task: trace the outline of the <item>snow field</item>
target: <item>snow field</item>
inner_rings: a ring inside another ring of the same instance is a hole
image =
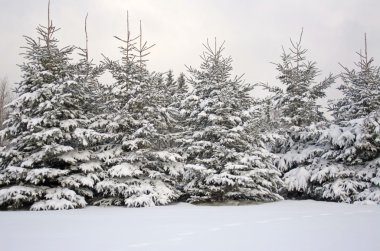
[[[302,250],[319,250],[349,251],[359,250],[374,251],[380,250],[380,243],[377,238],[380,234],[380,206],[342,204],[338,203],[309,201],[282,201],[273,203],[239,206],[195,206],[183,203],[167,206],[146,208],[98,207],[90,207],[78,210],[33,212],[27,211],[0,212],[0,236],[1,250],[11,251],[16,250],[42,251],[46,250],[67,251],[85,250],[100,251],[149,250],[179,250],[183,251],[190,250],[210,251],[215,250],[289,250],[293,251]]]

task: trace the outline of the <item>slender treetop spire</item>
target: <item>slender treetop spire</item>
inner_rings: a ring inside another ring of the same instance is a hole
[[[86,44],[86,49],[85,54],[86,60],[88,63],[89,59],[88,46],[88,37],[87,26],[87,22],[88,14],[87,12],[85,19],[85,28]]]

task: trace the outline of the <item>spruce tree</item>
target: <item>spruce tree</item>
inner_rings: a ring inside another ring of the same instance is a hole
[[[129,31],[129,22],[128,24],[127,40],[120,39],[124,44],[121,50],[123,56],[121,63],[106,59],[106,65],[115,80],[111,91],[114,110],[107,118],[110,123],[106,122],[108,129],[115,134],[115,140],[103,148],[99,155],[104,164],[104,180],[98,183],[96,188],[101,198],[95,204],[102,205],[124,205],[128,207],[139,207],[161,205],[167,204],[178,198],[179,193],[175,186],[177,177],[180,173],[182,157],[170,151],[166,144],[167,137],[166,132],[167,122],[165,108],[161,107],[159,101],[161,97],[156,94],[163,82],[160,74],[151,73],[147,70],[145,57],[150,46],[142,42],[141,28],[139,37],[132,38]]]
[[[166,94],[170,94],[166,97],[167,102],[167,106],[166,110],[171,120],[170,126],[169,130],[171,134],[171,145],[178,147],[174,150],[178,151],[180,145],[178,142],[182,137],[182,132],[186,126],[181,115],[180,109],[181,103],[184,99],[188,93],[188,88],[186,84],[185,74],[181,73],[176,81],[169,79],[173,78],[168,75],[167,82],[171,83],[173,84],[167,85],[170,87],[168,93]],[[168,74],[171,72],[170,70]]]
[[[366,44],[364,54],[359,53],[360,60],[356,64],[359,68],[358,72],[344,67],[345,72],[341,74],[344,83],[340,88],[345,96],[330,106],[330,110],[336,119],[319,127],[314,125],[306,127],[302,130],[302,139],[297,142],[304,142],[306,147],[299,149],[294,148],[282,156],[280,166],[286,170],[296,166],[284,175],[285,185],[289,191],[299,192],[305,197],[321,200],[326,200],[346,202],[371,203],[380,203],[380,179],[379,156],[380,143],[379,109],[376,96],[379,90],[377,83],[379,67],[373,66],[373,59],[368,60],[367,51]]]
[[[189,91],[189,89],[186,82],[186,78],[184,73],[180,73],[180,74],[177,79],[175,87],[173,91],[172,103],[171,106],[178,108],[180,107],[180,104]]]
[[[306,59],[307,49],[302,48],[302,38],[303,32],[297,42],[291,40],[291,46],[288,51],[283,50],[281,57],[281,63],[276,63],[276,68],[279,74],[277,77],[285,88],[264,86],[267,89],[272,93],[271,99],[266,105],[266,115],[269,125],[268,127],[273,129],[268,133],[276,135],[277,141],[269,149],[279,157],[276,161],[276,165],[284,174],[283,178],[285,187],[284,193],[288,196],[304,196],[306,191],[311,167],[315,158],[319,157],[324,152],[316,145],[321,132],[326,126],[326,120],[317,102],[318,99],[325,96],[325,90],[335,81],[335,77],[331,74],[321,82],[318,83],[316,79],[320,72],[316,65],[316,61],[310,61]]]
[[[338,88],[343,92],[343,98],[332,104],[330,108],[335,119],[333,124],[324,134],[324,138],[331,147],[322,157],[328,161],[328,165],[334,168],[335,174],[330,176],[328,180],[322,180],[320,189],[323,197],[335,200],[350,202],[359,201],[373,201],[380,204],[380,167],[379,163],[380,153],[379,99],[380,87],[380,67],[373,65],[374,59],[368,57],[366,36],[364,54],[358,52],[359,60],[355,65],[359,68],[350,70],[346,67],[342,66],[344,70],[341,76],[344,83]]]
[[[48,20],[48,27],[38,26],[37,30],[39,37],[35,39],[25,36],[27,44],[24,55],[25,62],[21,66],[23,80],[19,84],[16,90],[17,98],[10,106],[12,112],[6,123],[6,128],[1,131],[1,136],[10,142],[0,153],[0,207],[4,209],[29,208],[33,210],[60,209],[80,208],[86,205],[85,197],[92,197],[91,189],[97,180],[97,176],[93,173],[94,167],[91,163],[92,155],[85,147],[98,136],[91,130],[86,129],[88,120],[83,111],[82,106],[85,102],[84,88],[78,81],[76,69],[70,58],[74,50],[72,46],[59,48],[55,34],[58,29],[51,23],[49,11]]]
[[[185,75],[184,73],[180,73],[180,74],[177,80],[178,85],[178,89],[182,91],[181,92],[185,93],[188,92],[188,88],[186,84],[186,80]]]
[[[173,71],[171,70],[169,70],[166,75],[166,84],[168,87],[172,87],[176,85],[176,81],[174,79]]]
[[[201,57],[203,61],[199,69],[189,68],[190,77],[189,82],[194,88],[182,102],[181,111],[185,119],[186,128],[182,142],[183,151],[187,159],[184,190],[187,194],[189,203],[234,200],[272,201],[281,199],[277,192],[281,182],[278,172],[272,164],[272,155],[264,149],[262,142],[255,137],[254,130],[252,125],[253,115],[250,110],[254,100],[248,95],[252,87],[243,83],[239,78],[231,78],[231,57],[224,57],[222,53],[224,49],[223,44],[218,48],[215,41],[214,49],[207,41],[204,52]]]

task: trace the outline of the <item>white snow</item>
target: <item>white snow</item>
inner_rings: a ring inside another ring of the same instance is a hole
[[[296,190],[297,191],[303,191],[307,189],[309,178],[310,180],[310,172],[303,167],[298,167],[293,169],[286,173],[284,177],[285,183],[286,188],[290,191]]]
[[[70,151],[65,153],[60,156],[59,157],[59,158],[68,163],[72,163],[73,164],[77,163],[77,161],[89,161],[91,157],[91,152],[86,150],[87,151],[80,151],[82,152],[76,151]]]
[[[109,175],[112,177],[130,177],[142,175],[143,173],[138,166],[127,163],[123,163],[114,166],[108,170]]]
[[[194,206],[182,203],[176,205],[147,208],[99,207],[90,207],[78,210],[33,212],[27,211],[12,211],[0,212],[0,236],[1,250],[14,251],[26,250],[31,251],[75,251],[79,250],[106,251],[140,250],[185,251],[227,251],[235,250],[282,251],[321,251],[355,251],[359,250],[374,251],[380,250],[380,243],[377,239],[380,235],[380,207],[372,205],[358,205],[310,201],[283,201],[271,203],[237,206]]]

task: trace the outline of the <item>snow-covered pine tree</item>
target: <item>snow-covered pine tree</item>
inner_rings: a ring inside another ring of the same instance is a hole
[[[83,91],[83,97],[81,106],[81,110],[86,119],[84,126],[78,133],[81,133],[88,136],[87,144],[85,146],[86,153],[88,154],[88,161],[77,168],[75,168],[76,176],[78,178],[91,175],[95,183],[100,180],[100,176],[102,172],[101,163],[96,153],[98,149],[105,144],[109,143],[114,137],[114,135],[100,130],[94,125],[99,123],[99,116],[108,98],[104,95],[105,87],[99,83],[99,78],[104,71],[103,65],[95,65],[89,56],[87,24],[88,13],[85,19],[85,35],[86,41],[85,48],[78,47],[80,59],[79,62],[75,64],[75,81],[79,84]],[[91,192],[85,195],[90,203],[94,200],[93,190],[94,192],[94,183],[91,186]],[[74,190],[79,186],[75,181],[67,184],[69,186]]]
[[[178,77],[176,82],[174,83],[176,84],[173,92],[173,96],[171,106],[173,106],[179,108],[182,101],[184,97],[188,94],[189,90],[189,88],[186,83],[186,78],[184,73],[180,73],[180,74]]]
[[[185,93],[188,91],[185,80],[185,76],[182,72],[176,81],[174,78],[173,70],[169,70],[166,74],[156,74],[156,88],[158,92],[157,94],[159,103],[162,107],[178,108],[180,103],[183,98]]]
[[[380,67],[373,65],[374,59],[372,58],[368,59],[367,46],[367,42],[365,37],[365,47],[364,54],[358,52],[359,60],[355,65],[359,68],[351,70],[343,66],[344,71],[341,76],[344,83],[338,88],[344,93],[343,98],[331,104],[330,109],[335,119],[333,124],[324,133],[323,138],[326,144],[330,144],[330,149],[322,156],[327,164],[325,168],[320,168],[318,174],[318,178],[313,180],[318,182],[320,186],[320,196],[327,199],[349,202],[360,201],[373,201],[380,204],[380,113],[380,105],[379,100],[380,96]]]
[[[140,26],[140,36],[132,38],[129,31],[129,20],[127,25],[128,31],[126,40],[120,39],[126,45],[120,48],[123,55],[121,63],[106,59],[106,66],[116,81],[113,86],[111,93],[113,97],[112,102],[116,111],[110,115],[113,123],[108,123],[108,128],[117,135],[116,139],[102,150],[100,156],[104,163],[104,180],[98,183],[96,189],[102,198],[95,203],[99,205],[124,205],[130,207],[141,207],[167,204],[178,198],[179,193],[175,186],[177,177],[180,173],[182,157],[166,147],[166,133],[167,121],[165,109],[159,105],[158,99],[160,99],[157,86],[164,83],[160,74],[151,73],[147,70],[145,55],[149,55],[147,51],[152,47],[142,42],[141,22]],[[136,39],[140,41],[138,47]]]
[[[154,83],[154,84],[150,87],[155,89],[156,95],[154,96],[153,97],[157,105],[163,108],[169,108],[170,105],[174,102],[176,93],[177,85],[176,81],[174,80],[174,76],[171,69],[168,72],[163,74],[161,73],[154,73],[152,78]]]
[[[223,44],[217,48],[216,41],[213,49],[208,41],[205,47],[205,51],[201,57],[203,61],[199,69],[189,68],[190,77],[189,82],[194,88],[182,102],[181,110],[187,126],[182,140],[184,153],[187,157],[184,191],[188,194],[188,201],[194,203],[233,200],[271,201],[283,199],[278,194],[278,189],[281,184],[280,174],[273,165],[273,155],[263,148],[263,143],[256,139],[252,123],[253,117],[251,111],[253,101],[248,92],[253,88],[243,83],[238,77],[230,78],[232,69],[231,65],[232,59],[221,55],[224,49]]]
[[[331,74],[321,82],[318,83],[316,79],[320,72],[316,65],[316,61],[307,61],[306,56],[307,50],[301,46],[303,32],[301,32],[300,39],[296,42],[290,39],[291,45],[287,53],[284,49],[281,58],[282,62],[275,65],[279,73],[278,78],[285,89],[278,87],[263,86],[273,94],[269,103],[272,107],[267,113],[271,124],[278,127],[268,134],[277,135],[278,143],[271,146],[271,151],[277,154],[280,158],[276,160],[276,164],[283,173],[285,189],[290,195],[303,196],[308,184],[309,170],[315,158],[319,157],[324,152],[316,144],[321,133],[320,131],[325,127],[325,118],[316,100],[325,96],[325,89],[329,87],[335,81],[335,77]]]
[[[170,146],[176,147],[176,151],[180,150],[179,149],[178,139],[181,139],[182,135],[183,128],[185,127],[183,119],[180,112],[181,103],[186,96],[188,92],[188,88],[186,82],[185,76],[182,72],[179,76],[175,82],[174,78],[170,76],[171,71],[169,71],[167,79],[168,85],[164,88],[168,88],[167,95],[165,99],[167,104],[166,111],[171,122],[169,127],[170,137]]]
[[[16,91],[18,97],[10,106],[12,112],[6,123],[6,128],[1,132],[1,136],[9,141],[8,145],[1,150],[0,157],[0,208],[5,209],[28,208],[32,210],[63,209],[78,208],[86,206],[85,196],[91,196],[91,189],[98,178],[92,172],[93,166],[88,163],[91,159],[91,155],[86,149],[90,139],[97,138],[91,130],[86,130],[87,119],[82,110],[82,106],[85,101],[83,86],[76,81],[76,67],[71,62],[70,57],[75,47],[70,46],[59,49],[58,41],[54,36],[58,29],[53,25],[50,19],[50,11],[48,11],[48,27],[38,26],[37,31],[39,36],[37,40],[30,37],[26,37],[27,46],[24,55],[26,61],[21,66],[23,80],[19,84]]]
[[[305,127],[302,131],[306,140],[302,140],[308,147],[298,152],[293,150],[286,153],[279,164],[286,166],[298,165],[297,167],[285,174],[285,184],[289,190],[299,192],[308,197],[321,200],[341,201],[350,203],[364,201],[364,203],[380,203],[380,149],[380,123],[379,110],[376,99],[371,100],[373,96],[380,92],[380,86],[369,81],[379,82],[379,67],[372,66],[373,59],[368,60],[366,45],[364,56],[359,52],[360,60],[356,65],[360,68],[357,72],[344,67],[345,72],[342,76],[345,85],[339,88],[344,91],[344,97],[331,105],[330,110],[335,115],[336,120],[323,126],[315,127],[315,131],[310,131],[312,126]],[[355,99],[357,94],[361,100]],[[368,87],[372,92],[366,92]],[[370,88],[365,85],[372,85]]]
[[[171,93],[169,94],[173,95],[174,93],[175,88],[177,84],[177,83],[174,79],[173,71],[171,70],[169,70],[166,75],[166,85],[167,85],[169,90],[171,90]]]
[[[181,90],[181,92],[186,93],[188,92],[188,88],[186,84],[186,79],[185,74],[181,72],[177,79],[178,87],[179,90]]]

